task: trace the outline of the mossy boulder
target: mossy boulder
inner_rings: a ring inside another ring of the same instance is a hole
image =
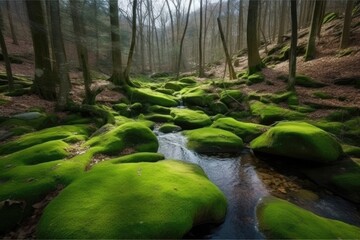
[[[104,162],[101,164],[116,164],[129,163],[148,162],[156,162],[162,160],[164,160],[164,155],[160,154],[161,153],[147,152],[138,152],[140,153],[136,153],[123,156],[116,158],[111,159]],[[103,166],[101,165],[96,165],[95,167],[99,166]]]
[[[164,88],[166,89],[170,89],[176,91],[177,91],[181,90],[184,86],[184,85],[174,81],[170,81],[170,82],[165,83]]]
[[[233,133],[225,130],[209,127],[205,127],[207,128],[202,128],[183,132],[188,139],[187,146],[195,151],[199,153],[205,153],[209,154],[216,153],[236,153],[241,152],[244,146],[242,139]]]
[[[196,84],[197,82],[194,77],[184,77],[179,80],[180,83],[191,84]]]
[[[252,85],[258,83],[263,82],[265,79],[262,73],[261,72],[257,72],[257,73],[252,74],[247,77],[248,81],[247,83],[248,85]]]
[[[57,238],[66,239],[73,238],[102,239],[137,238],[144,239],[155,238],[160,239],[181,238],[194,226],[206,223],[221,223],[225,217],[227,204],[224,196],[218,188],[210,182],[200,167],[196,165],[179,161],[167,160],[154,163],[104,164],[93,169],[80,179],[72,184],[60,193],[46,208],[37,227],[37,237],[51,239]]]
[[[326,132],[314,126],[304,122],[281,122],[270,129],[251,142],[251,147],[255,152],[259,152],[287,157],[292,159],[307,160],[305,161],[328,164],[337,160],[342,156],[343,152],[340,144],[330,135]]]
[[[360,228],[339,221],[321,217],[311,212],[301,208],[287,201],[272,197],[267,197],[261,201],[257,208],[257,214],[260,230],[264,233],[267,238],[276,239],[357,239],[360,235]]]
[[[175,97],[162,93],[154,91],[148,88],[133,88],[130,90],[131,98],[134,102],[135,101],[142,103],[147,103],[168,107],[173,107],[178,105],[178,103]]]
[[[326,84],[319,82],[315,80],[310,77],[303,75],[297,75],[295,79],[295,84],[299,86],[310,88],[320,88],[326,86]]]
[[[170,110],[171,112],[170,108],[157,105],[150,105],[147,109],[148,112],[150,112],[162,114],[170,114]]]
[[[151,113],[143,116],[144,119],[156,122],[172,122],[173,120],[173,118],[169,115],[165,114]]]
[[[168,133],[181,131],[182,129],[181,127],[171,123],[165,123],[160,126],[159,131],[163,133]]]
[[[180,93],[181,97],[185,105],[190,106],[209,106],[215,98],[215,96],[207,91],[207,89],[199,86],[200,87],[186,88],[180,91]]]
[[[240,138],[244,140],[244,142],[249,142],[260,135],[268,129],[269,129],[269,127],[262,125],[253,123],[241,122],[234,119],[234,118],[227,117],[225,118],[220,118],[213,122],[214,123],[210,127],[222,129],[233,133],[240,137]]]
[[[356,157],[360,158],[360,147],[356,146],[348,145],[342,145],[342,147],[344,151],[344,153],[345,153],[350,156],[355,157]]]
[[[203,112],[204,111],[198,111],[187,109],[173,108],[171,111],[171,115],[174,119],[174,123],[179,126],[183,129],[190,129],[199,128],[203,127],[208,126],[212,123],[210,117]]]
[[[152,131],[147,127],[143,124],[136,122],[131,122],[129,123],[125,123],[101,135],[94,137],[87,141],[85,145],[90,147],[95,148],[98,153],[108,154],[113,155],[120,154],[123,150],[128,149],[137,152],[156,152],[158,148],[158,142],[156,137]]]
[[[5,143],[0,146],[0,155],[8,154],[42,143],[52,140],[64,140],[65,142],[70,141],[75,137],[79,139],[83,138],[84,140],[93,130],[92,128],[86,125],[65,125],[63,126],[59,126],[45,129],[32,133],[27,134],[22,136],[15,140]]]
[[[271,124],[277,121],[286,120],[300,120],[306,118],[305,114],[301,113],[291,110],[283,108],[273,104],[265,104],[259,101],[250,101],[250,109],[252,114],[260,117],[260,123],[265,124]]]
[[[243,101],[245,97],[244,93],[239,90],[225,90],[221,92],[220,97],[220,101],[224,103],[229,106],[229,104],[233,103],[234,102],[241,102]]]
[[[228,108],[223,102],[219,101],[214,101],[216,102],[212,102],[209,107],[212,113],[217,114],[219,113],[224,114],[228,112],[229,110]]]

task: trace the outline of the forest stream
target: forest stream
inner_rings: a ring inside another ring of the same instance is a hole
[[[211,181],[220,188],[227,198],[228,204],[227,214],[224,223],[219,226],[212,226],[206,225],[193,228],[184,238],[228,239],[264,239],[264,235],[257,229],[256,210],[257,204],[261,198],[270,194],[258,176],[255,169],[255,157],[250,151],[246,149],[238,156],[227,157],[211,156],[196,153],[186,148],[186,138],[180,133],[172,133],[164,134],[155,130],[159,143],[159,148],[158,152],[164,154],[166,159],[177,159],[196,164],[201,166]],[[298,198],[292,200],[302,207],[322,216],[338,220],[355,225],[360,226],[360,219],[355,205],[341,198],[329,193],[322,193],[317,200],[313,201]]]

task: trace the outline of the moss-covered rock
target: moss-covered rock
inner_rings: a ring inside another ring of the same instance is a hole
[[[211,103],[215,98],[216,97],[212,94],[207,92],[206,89],[204,91],[203,87],[196,87],[192,88],[184,88],[184,89],[180,91],[181,97],[184,103],[188,106],[209,106]]]
[[[217,114],[219,113],[224,114],[228,112],[229,110],[228,108],[223,102],[219,101],[214,101],[216,102],[212,102],[209,107],[212,113]]]
[[[162,93],[154,91],[148,88],[133,88],[130,90],[131,98],[134,102],[135,101],[142,103],[147,103],[168,107],[173,107],[178,105],[178,103],[175,97]]]
[[[173,117],[174,121],[175,124],[180,126],[183,129],[190,129],[199,128],[211,125],[211,121],[210,117],[203,112],[201,111],[196,111],[188,109],[184,109],[174,108],[171,111],[171,116]]]
[[[247,77],[248,81],[247,83],[248,85],[252,85],[258,83],[263,82],[265,79],[262,73],[261,72],[257,72],[253,74],[252,74]]]
[[[180,83],[191,84],[195,84],[197,83],[194,77],[184,77],[179,80]]]
[[[158,148],[158,142],[156,137],[150,129],[143,124],[136,122],[131,122],[129,123],[125,123],[99,136],[96,136],[87,141],[85,145],[95,148],[98,153],[108,154],[113,155],[120,154],[124,150],[129,148],[136,152],[156,152]]]
[[[265,234],[267,238],[282,239],[356,239],[360,234],[360,228],[335,220],[329,219],[316,215],[289,202],[280,199],[269,197],[261,201],[257,208],[257,214],[260,230]]]
[[[325,86],[327,85],[321,82],[316,81],[310,77],[302,75],[297,75],[295,79],[295,83],[296,85],[311,88],[320,88]]]
[[[171,123],[165,123],[160,126],[159,131],[163,133],[168,133],[181,131],[182,129],[181,127]]]
[[[157,113],[162,114],[170,114],[170,110],[171,112],[170,108],[157,105],[152,105],[148,107],[147,110],[149,112]]]
[[[355,157],[356,157],[360,158],[360,147],[356,146],[348,145],[342,145],[342,146],[344,153],[345,153],[350,156]]]
[[[188,140],[187,146],[195,151],[199,153],[204,153],[208,154],[217,153],[236,153],[241,152],[244,146],[242,139],[233,133],[225,130],[209,127],[205,127],[207,128],[203,128],[192,130],[186,131],[183,133],[187,136]]]
[[[62,126],[59,126],[45,129],[32,133],[27,134],[22,136],[15,140],[5,143],[0,146],[0,155],[12,153],[32,146],[52,140],[61,140],[68,141],[72,139],[76,136],[80,138],[86,138],[93,130],[92,128],[86,125],[66,125]]]
[[[310,124],[302,122],[279,122],[276,126],[271,128],[266,132],[251,142],[251,147],[254,151],[259,152],[287,157],[294,159],[304,160],[312,162],[327,164],[338,160],[343,153],[341,146],[333,137],[326,132]]]
[[[241,102],[243,101],[245,97],[244,93],[243,93],[239,90],[225,90],[221,92],[220,97],[220,101],[228,105],[234,102]]]
[[[279,106],[272,104],[265,104],[261,102],[257,101],[250,101],[250,109],[252,114],[260,117],[260,122],[263,124],[271,124],[277,121],[286,120],[300,120],[305,118],[305,114],[301,113],[291,110],[279,107]]]
[[[173,120],[173,118],[169,115],[165,114],[151,113],[152,114],[143,115],[144,119],[156,122],[172,122]]]
[[[224,218],[226,211],[226,201],[224,196],[218,188],[208,180],[201,168],[196,165],[177,161],[166,160],[154,163],[136,163],[98,166],[90,171],[83,177],[69,186],[55,199],[47,206],[41,218],[37,228],[37,237],[42,238],[99,238],[103,239],[118,238],[156,238],[160,239],[171,238],[180,238],[194,226],[205,223],[220,223]]]
[[[253,123],[241,122],[234,119],[234,118],[227,117],[225,118],[220,118],[215,121],[214,122],[211,126],[211,127],[226,130],[235,134],[245,141],[243,142],[249,142],[260,135],[268,129],[269,127],[262,125]]]
[[[184,85],[174,81],[170,81],[170,82],[165,83],[164,88],[166,89],[170,89],[176,91],[178,91],[185,87]]]
[[[164,160],[164,156],[163,155],[159,153],[149,152],[141,152],[137,153],[131,154],[108,160],[102,164],[109,164],[109,163],[113,164],[130,163],[149,162],[156,162],[162,160]],[[101,165],[96,165],[95,167],[99,166],[103,166]]]

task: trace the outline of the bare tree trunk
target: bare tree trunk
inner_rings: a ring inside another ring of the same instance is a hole
[[[95,25],[95,29],[96,45],[96,65],[98,69],[99,67],[99,58],[100,60],[99,53],[99,28],[98,11],[97,0],[94,0],[94,11]]]
[[[223,32],[221,23],[220,18],[217,18],[218,27],[219,29],[220,35],[222,42],[226,58],[226,60],[229,70],[229,78],[232,79],[236,79],[236,75],[233,67],[230,55],[228,51],[227,45],[225,39]]]
[[[350,31],[352,16],[352,12],[354,1],[352,0],[347,0],[346,6],[345,15],[344,21],[343,28],[340,45],[340,49],[344,49],[348,47],[349,45],[350,35]]]
[[[128,56],[127,63],[126,67],[124,71],[124,75],[126,83],[130,86],[134,86],[129,77],[130,71],[132,64],[133,55],[135,47],[136,39],[136,31],[137,27],[136,25],[137,21],[136,16],[137,4],[137,0],[133,0],[132,11],[133,16],[132,17],[132,35],[130,47]]]
[[[5,63],[7,77],[8,81],[8,85],[9,91],[12,91],[14,87],[14,83],[11,66],[10,60],[8,54],[6,45],[3,34],[1,27],[0,30],[0,44],[1,48]]]
[[[279,29],[277,41],[277,44],[281,44],[283,41],[284,30],[285,26],[286,10],[287,0],[283,0],[282,2],[281,9],[281,15],[279,25]]]
[[[57,107],[60,109],[65,109],[68,103],[68,99],[70,88],[68,70],[63,39],[61,29],[60,11],[59,4],[59,0],[53,0],[49,2],[50,6],[51,24],[52,41],[53,49],[55,56],[55,64],[58,70],[59,86],[59,91],[57,99]]]
[[[50,60],[49,46],[47,29],[45,23],[43,7],[40,0],[26,0],[27,11],[30,22],[30,28],[33,42],[33,46],[35,55],[35,75],[33,87],[34,92],[44,99],[51,100],[55,100],[56,98],[55,83],[52,79],[52,66]]]
[[[180,72],[180,68],[182,56],[182,52],[183,44],[186,33],[186,32],[188,25],[189,18],[191,5],[192,4],[192,0],[189,1],[188,9],[186,17],[186,20],[184,30],[181,38],[179,50],[179,54],[177,64],[176,79],[180,78],[179,77]]]
[[[257,38],[258,32],[257,28],[258,8],[259,0],[251,0],[249,3],[248,15],[247,28],[247,35],[248,57],[248,68],[249,74],[253,74],[261,69],[263,65],[261,61],[258,49],[258,42]]]
[[[238,24],[237,41],[237,51],[240,51],[241,49],[242,43],[242,39],[243,23],[243,0],[239,0],[239,9],[238,20]]]
[[[316,37],[318,30],[321,12],[321,0],[316,0],[315,7],[313,13],[311,25],[311,27],[308,40],[307,49],[305,55],[305,61],[307,61],[315,58],[316,50]]]
[[[296,4],[297,6],[296,0],[291,0],[291,32],[292,30],[291,39],[290,53],[289,66],[289,73],[288,90],[292,90],[291,91],[295,90],[295,85],[296,69],[296,65],[297,37],[297,9]]]
[[[172,46],[170,50],[172,52],[171,56],[172,68],[174,71],[176,68],[176,63],[175,59],[176,55],[174,50],[175,46],[175,37],[174,24],[172,12],[169,4],[168,0],[166,0],[166,2],[168,9],[170,17],[171,29],[171,40]]]
[[[13,41],[13,44],[18,45],[18,42],[16,34],[14,24],[13,26],[12,14],[10,6],[9,0],[6,0],[6,4],[8,16],[10,28]]]
[[[203,77],[204,77],[203,57],[202,48],[202,41],[203,23],[203,2],[204,1],[200,0],[200,18],[199,35],[199,74],[198,76],[202,78]]]

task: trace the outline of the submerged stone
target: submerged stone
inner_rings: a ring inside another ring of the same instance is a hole
[[[160,239],[181,238],[194,226],[206,223],[221,223],[225,217],[227,204],[224,196],[220,190],[212,183],[208,179],[201,168],[193,164],[171,160],[166,160],[154,163],[105,164],[97,166],[80,179],[69,186],[47,206],[37,227],[37,237],[50,239],[57,238],[65,239],[74,238],[95,238],[100,239],[139,238],[143,239],[154,238]]]
[[[269,130],[258,137],[251,142],[251,147],[254,151],[259,152],[287,157],[294,159],[305,160],[310,162],[325,163],[327,164],[338,160],[343,153],[341,146],[333,137],[326,132],[314,126],[304,122],[280,122],[275,126],[269,129]]]

